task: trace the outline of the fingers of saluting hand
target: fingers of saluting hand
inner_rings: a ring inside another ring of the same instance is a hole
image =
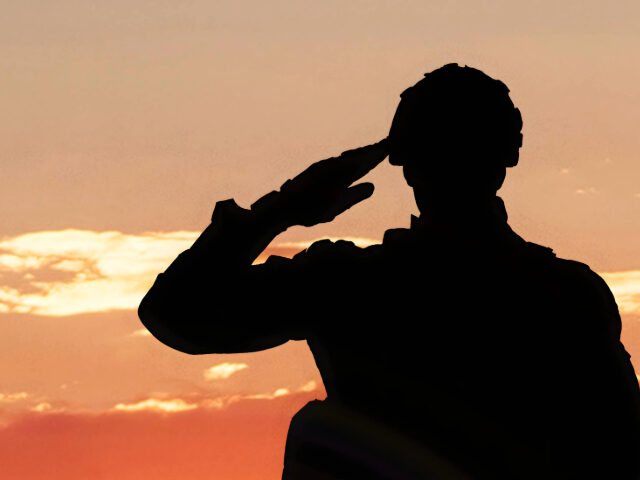
[[[387,137],[378,142],[368,145],[344,151],[338,158],[363,164],[376,166],[379,163],[388,155],[389,147],[389,141]]]
[[[389,150],[388,143],[388,138],[373,144],[343,152],[338,158],[344,169],[345,179],[350,184],[365,175],[383,161],[388,156]]]
[[[388,139],[387,138],[373,144],[343,152],[340,156],[326,159],[315,163],[293,179],[289,180],[282,185],[281,191],[285,192],[290,189],[305,189],[313,185],[317,187],[323,186],[341,189],[347,187],[366,174],[384,160],[388,154]]]
[[[369,182],[365,182],[350,187],[344,191],[345,192],[341,195],[342,205],[343,209],[338,213],[342,213],[356,204],[370,197],[373,193],[375,188],[373,184]]]

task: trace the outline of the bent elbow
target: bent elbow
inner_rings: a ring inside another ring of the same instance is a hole
[[[137,311],[140,320],[144,326],[157,340],[171,348],[190,355],[195,355],[211,353],[196,341],[189,338],[185,333],[180,331],[175,316],[170,312],[172,310],[156,304],[155,297],[152,293],[153,287],[145,296],[142,300]]]

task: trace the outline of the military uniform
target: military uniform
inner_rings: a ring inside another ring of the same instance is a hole
[[[362,249],[347,241],[318,241],[291,259],[272,256],[262,265],[250,265],[268,241],[268,222],[256,222],[231,204],[219,205],[203,241],[184,252],[160,275],[140,305],[139,316],[150,332],[167,345],[189,353],[237,353],[271,348],[290,340],[307,340],[327,390],[327,401],[313,402],[294,417],[287,445],[284,478],[312,480],[316,478],[637,478],[640,394],[629,356],[620,342],[621,321],[615,301],[606,283],[583,263],[557,258],[550,248],[527,242],[510,230],[502,201],[497,196],[493,213],[474,222],[448,228],[424,218],[413,218],[411,228],[387,230],[382,243]]]

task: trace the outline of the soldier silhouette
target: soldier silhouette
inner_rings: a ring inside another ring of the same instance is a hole
[[[248,352],[271,348],[290,340],[307,340],[325,384],[327,400],[310,402],[294,416],[287,436],[283,479],[568,478],[637,478],[640,422],[640,394],[634,370],[620,340],[621,322],[615,301],[605,282],[585,264],[556,257],[550,248],[525,241],[508,226],[504,203],[495,195],[505,179],[506,169],[518,164],[522,122],[505,85],[476,69],[450,64],[433,71],[403,93],[387,139],[316,163],[245,210],[229,199],[216,204],[209,227],[158,278],[139,306],[139,318],[154,336],[168,346],[192,354]],[[371,183],[353,184],[388,156],[390,163],[402,166],[407,183],[413,188],[420,217],[412,217],[410,229],[388,229],[381,244],[360,249],[348,241],[318,241],[291,259],[272,256],[262,265],[251,264],[277,235],[294,225],[313,225],[328,221],[374,193]]]

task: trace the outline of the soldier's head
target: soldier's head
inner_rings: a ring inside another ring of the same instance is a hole
[[[441,202],[465,204],[477,203],[494,198],[506,175],[506,168],[517,164],[522,143],[522,121],[520,113],[509,97],[506,85],[473,68],[449,64],[427,74],[417,83],[403,92],[389,132],[389,163],[402,166],[406,180],[413,187],[420,210],[427,206],[432,208]]]

